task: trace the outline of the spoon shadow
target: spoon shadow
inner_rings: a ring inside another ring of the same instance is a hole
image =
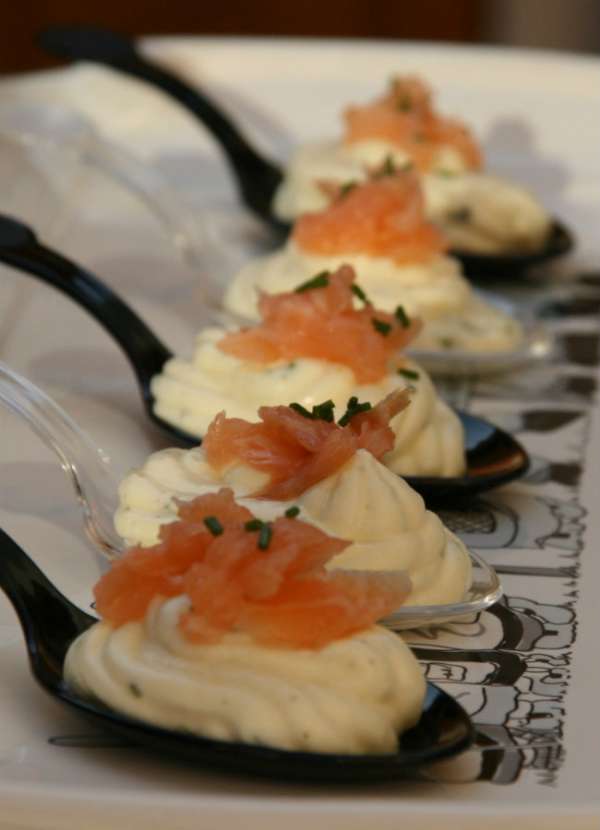
[[[63,668],[66,653],[72,641],[97,621],[65,598],[27,555],[4,531],[0,530],[0,587],[8,597],[18,617],[24,634],[32,674],[39,685],[56,700],[84,716],[103,729],[107,729],[136,745],[198,764],[257,775],[304,781],[372,781],[411,776],[420,766],[461,752],[473,743],[474,731],[468,716],[459,704],[439,688],[428,682],[421,718],[416,726],[399,737],[397,752],[386,755],[347,755],[288,751],[263,746],[219,741],[161,728],[118,713],[96,700],[82,696],[64,681]]]
[[[272,210],[274,196],[284,177],[281,168],[256,150],[233,121],[223,112],[213,100],[196,86],[192,87],[176,75],[142,55],[129,37],[106,29],[76,26],[53,26],[41,32],[38,37],[39,44],[51,54],[72,61],[85,60],[104,65],[153,85],[177,101],[208,129],[219,145],[234,176],[242,202],[281,238],[289,233],[291,225],[277,217]],[[511,251],[501,254],[483,254],[457,249],[451,253],[462,262],[467,275],[478,277],[501,277],[505,274],[514,275],[541,263],[566,254],[574,245],[574,238],[568,227],[554,219],[548,236],[540,249],[527,253]]]
[[[165,364],[174,355],[154,333],[116,293],[90,272],[39,242],[31,228],[18,221],[0,214],[0,261],[17,268],[60,290],[82,307],[110,334],[126,355],[135,373],[147,417],[172,439],[185,446],[194,446],[201,442],[201,437],[189,434],[156,415],[154,409],[155,400],[151,387],[152,378],[161,372]],[[510,435],[484,420],[463,412],[458,412],[465,432],[466,468],[464,476],[442,477],[405,476],[408,483],[431,503],[441,500],[461,501],[522,476],[529,468],[529,458],[523,447]]]

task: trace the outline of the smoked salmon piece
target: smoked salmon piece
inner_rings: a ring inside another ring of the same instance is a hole
[[[404,151],[417,168],[423,172],[430,170],[441,147],[447,146],[455,149],[461,156],[468,169],[476,170],[482,167],[482,157],[478,145],[468,129],[461,121],[441,116],[433,110],[431,89],[418,78],[407,76],[393,79],[386,94],[371,104],[349,107],[344,114],[346,124],[345,143],[373,140],[382,140],[397,146]]]
[[[217,344],[220,349],[241,359],[261,363],[295,359],[300,357],[321,359],[350,367],[359,384],[377,382],[388,373],[390,360],[407,346],[422,328],[420,320],[376,310],[370,303],[364,302],[361,308],[355,308],[356,276],[354,269],[345,264],[335,272],[319,274],[311,281],[314,287],[300,286],[300,290],[276,294],[262,294],[259,301],[259,312],[263,321],[259,325],[229,333]]]
[[[224,488],[215,494],[203,495],[179,507],[179,520],[162,528],[160,542],[152,548],[131,548],[101,577],[94,590],[97,612],[115,626],[142,619],[153,599],[187,594],[191,607],[180,617],[180,627],[184,636],[194,643],[216,643],[229,631],[247,632],[255,641],[280,647],[317,648],[369,626],[398,607],[411,590],[411,581],[405,572],[386,574],[325,570],[325,564],[350,544],[298,519],[283,516],[270,523],[258,521],[249,510],[236,504],[231,490]]]
[[[362,255],[389,258],[400,264],[427,261],[443,252],[447,246],[442,233],[426,219],[424,198],[418,177],[414,170],[404,169],[384,175],[378,175],[367,181],[339,191],[339,195],[323,210],[302,215],[294,225],[293,240],[304,252],[325,256]]]
[[[233,463],[240,462],[269,475],[270,482],[254,495],[277,500],[293,499],[318,482],[332,474],[351,458],[358,449],[366,449],[379,459],[394,446],[395,436],[389,424],[390,419],[408,405],[410,393],[406,389],[394,391],[372,408],[367,404],[362,405],[355,399],[350,399],[347,413],[341,420],[343,425],[334,423],[332,409],[328,409],[326,404],[316,408],[331,416],[330,420],[299,411],[291,406],[261,407],[258,412],[260,420],[257,424],[237,418],[227,418],[224,413],[219,413],[208,428],[203,444],[206,459],[215,470],[220,471]]]

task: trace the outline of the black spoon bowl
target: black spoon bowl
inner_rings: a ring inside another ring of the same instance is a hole
[[[154,397],[151,387],[152,378],[161,372],[165,364],[173,355],[154,333],[116,293],[90,272],[39,242],[32,230],[20,221],[0,215],[0,261],[19,269],[60,290],[82,307],[110,334],[124,352],[135,372],[145,411],[152,422],[177,443],[188,447],[198,445],[202,437],[191,435],[156,415],[154,411]],[[466,470],[464,476],[451,478],[406,476],[406,480],[429,501],[459,501],[493,488],[523,475],[528,470],[529,460],[526,451],[513,437],[486,421],[470,414],[458,412],[465,431],[466,455]]]
[[[65,657],[71,643],[97,621],[66,599],[26,554],[4,531],[0,530],[0,587],[12,603],[24,632],[31,670],[37,683],[55,699],[94,722],[98,726],[121,736],[133,744],[158,753],[178,758],[203,766],[290,780],[326,782],[365,782],[413,776],[421,766],[456,754],[468,748],[473,741],[474,731],[468,715],[456,701],[436,686],[428,682],[421,718],[416,726],[399,737],[396,753],[383,755],[345,755],[288,751],[263,746],[219,741],[161,728],[119,713],[97,701],[81,695],[66,683],[62,673]]]
[[[537,250],[524,252],[508,252],[500,254],[487,254],[456,250],[452,250],[451,254],[460,260],[467,275],[474,278],[505,278],[518,277],[534,266],[565,255],[574,247],[575,241],[573,235],[566,226],[558,221],[554,220],[543,246]]]
[[[251,144],[232,120],[197,86],[193,87],[171,72],[143,56],[129,37],[101,28],[57,26],[44,30],[39,36],[39,44],[53,55],[72,61],[85,60],[105,65],[153,85],[177,101],[207,128],[220,146],[233,174],[243,203],[258,217],[282,237],[289,233],[291,225],[276,216],[272,208],[274,196],[284,176],[280,167],[260,154]],[[574,237],[564,225],[555,219],[549,235],[541,248],[531,252],[509,252],[502,254],[481,254],[453,249],[452,254],[461,261],[467,275],[481,278],[514,277],[533,266],[566,254],[574,245]]]

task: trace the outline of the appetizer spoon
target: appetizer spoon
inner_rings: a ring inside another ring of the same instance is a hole
[[[196,445],[202,440],[174,426],[155,414],[151,381],[173,355],[154,333],[117,294],[90,272],[39,242],[31,228],[18,221],[0,214],[0,261],[15,267],[62,291],[83,308],[111,335],[126,355],[136,375],[146,413],[153,423],[177,442],[186,446]],[[462,477],[431,477],[407,476],[406,480],[429,502],[466,499],[522,476],[529,468],[529,458],[523,447],[510,435],[484,420],[463,412],[458,412],[465,432],[466,472]]]
[[[142,55],[129,37],[101,28],[58,26],[46,29],[39,36],[40,45],[54,55],[72,61],[85,60],[103,64],[155,86],[185,107],[208,129],[219,144],[232,171],[243,202],[248,208],[280,235],[288,234],[291,226],[274,215],[272,208],[274,195],[283,178],[283,172],[275,163],[263,157],[250,143],[233,121],[204,93]],[[513,276],[535,265],[567,253],[574,245],[573,236],[563,224],[555,220],[543,246],[536,251],[487,254],[458,250],[451,251],[463,264],[468,276],[487,277]]]
[[[170,72],[142,56],[137,50],[133,41],[125,36],[104,29],[80,27],[52,27],[42,32],[39,37],[40,45],[51,53],[69,60],[85,60],[103,64],[155,86],[176,100],[208,128],[222,148],[236,180],[242,200],[252,212],[282,235],[289,231],[289,226],[275,217],[271,210],[272,197],[283,178],[281,170],[273,163],[261,157],[239,130],[216,105],[211,99]]]
[[[473,741],[474,731],[468,715],[456,701],[438,687],[428,682],[421,718],[416,726],[399,737],[397,751],[386,755],[346,755],[282,750],[265,746],[220,741],[155,726],[119,713],[95,699],[87,698],[68,686],[63,677],[63,665],[69,644],[98,620],[82,611],[61,594],[26,554],[4,531],[0,530],[0,586],[14,607],[24,633],[31,669],[36,681],[50,695],[102,727],[118,734],[134,744],[201,765],[278,778],[312,781],[373,781],[414,775],[421,766],[456,754],[468,748]]]
[[[73,488],[83,515],[84,527],[89,538],[102,555],[111,560],[122,555],[125,545],[114,529],[113,518],[116,510],[119,478],[107,454],[100,449],[57,404],[40,389],[19,374],[0,363],[0,403],[24,421],[56,455]],[[478,613],[488,608],[501,597],[502,591],[496,571],[473,551],[469,551],[472,563],[472,585],[463,601],[442,605],[420,606],[402,606],[382,622],[394,630],[424,627]]]

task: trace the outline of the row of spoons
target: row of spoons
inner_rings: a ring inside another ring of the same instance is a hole
[[[474,733],[468,717],[460,705],[433,684],[429,684],[420,724],[400,738],[396,754],[358,757],[289,752],[274,749],[207,740],[143,724],[73,692],[62,679],[62,664],[70,642],[96,620],[74,606],[53,587],[30,559],[5,533],[0,536],[0,585],[14,605],[24,630],[33,674],[45,690],[64,703],[137,744],[205,764],[231,767],[254,773],[307,780],[350,780],[365,781],[413,774],[420,766],[463,750],[472,742]],[[179,431],[154,415],[150,381],[172,355],[159,339],[111,289],[82,267],[39,242],[30,227],[8,217],[0,217],[0,261],[24,271],[63,291],[96,319],[120,345],[134,369],[147,416],[173,439],[186,445],[198,443],[197,438]],[[122,545],[111,524],[118,483],[105,456],[56,404],[32,384],[7,368],[0,368],[0,401],[25,420],[57,455],[63,468],[70,477],[81,506],[88,534],[102,553],[110,558],[119,555]],[[448,500],[479,492],[523,473],[529,464],[526,453],[512,437],[480,419],[465,414],[461,417],[468,433],[468,474],[458,479],[412,479],[412,483],[430,500]],[[397,629],[441,622],[483,610],[497,600],[502,592],[495,572],[481,559],[473,554],[474,580],[466,601],[452,605],[401,609],[388,624]]]
[[[196,85],[192,86],[177,75],[143,55],[130,38],[105,29],[84,27],[57,26],[43,31],[39,37],[39,44],[53,55],[71,61],[89,61],[106,66],[154,86],[181,105],[210,132],[221,148],[236,182],[238,191],[244,205],[280,237],[288,234],[291,226],[276,216],[272,207],[275,193],[285,176],[281,167],[258,152],[240,129],[216,103]],[[452,250],[451,254],[461,261],[466,274],[471,277],[515,277],[533,266],[566,254],[574,245],[574,235],[559,219],[554,219],[550,231],[541,248],[532,251],[489,254],[464,250]]]
[[[61,701],[135,743],[202,763],[240,769],[248,772],[307,780],[371,780],[411,774],[421,765],[465,749],[474,739],[473,727],[460,705],[433,684],[429,684],[420,723],[400,738],[397,754],[381,756],[341,756],[294,752],[208,740],[143,724],[75,694],[65,684],[61,674],[64,656],[71,641],[96,621],[64,598],[17,545],[0,530],[0,585],[12,601],[24,629],[33,674],[44,689]],[[112,290],[91,273],[39,242],[30,227],[4,216],[0,220],[0,260],[29,273],[60,290],[88,311],[119,344],[134,369],[147,417],[180,445],[197,445],[199,436],[190,436],[155,415],[150,382],[172,356],[168,348]],[[289,229],[272,214],[270,202],[283,174],[278,167],[259,155],[227,117],[203,94],[139,55],[130,40],[100,30],[56,29],[45,34],[42,41],[49,50],[68,58],[93,60],[155,84],[193,112],[221,143],[236,178],[244,203],[280,234]],[[108,472],[102,454],[52,402],[9,370],[0,374],[12,388],[0,387],[0,398],[15,411],[19,411],[55,451],[75,485],[91,539],[107,554],[117,555],[121,546],[113,531],[101,471]],[[475,416],[459,412],[466,436],[467,469],[464,476],[452,478],[409,477],[407,481],[431,503],[455,501],[470,497],[524,474],[529,464],[525,450],[511,436]],[[455,252],[471,275],[491,275],[518,271],[565,252],[572,246],[572,235],[556,221],[544,249],[530,254],[491,256]],[[500,593],[480,559],[487,594],[453,610],[450,616],[487,607]],[[481,589],[483,582],[475,580],[475,589]]]

